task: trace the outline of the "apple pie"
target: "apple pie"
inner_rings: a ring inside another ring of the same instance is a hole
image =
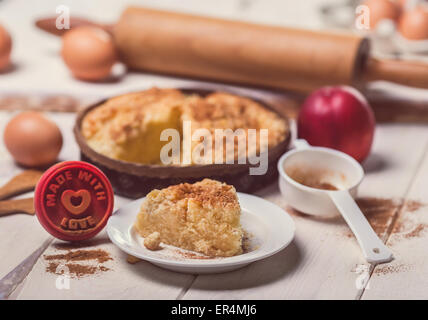
[[[175,89],[163,89],[153,88],[145,91],[127,94],[109,99],[104,103],[90,111],[83,120],[81,130],[84,137],[90,147],[99,153],[114,159],[130,162],[146,164],[165,164],[161,159],[161,150],[169,141],[162,141],[161,134],[165,129],[174,129],[180,134],[180,151],[184,145],[189,145],[193,152],[198,145],[199,141],[188,140],[193,138],[183,133],[184,122],[191,123],[191,134],[198,129],[203,129],[214,137],[216,129],[230,129],[237,133],[232,144],[239,144],[240,139],[246,142],[247,148],[234,148],[232,152],[226,153],[226,149],[214,139],[209,150],[214,151],[209,155],[197,154],[187,161],[183,160],[183,152],[179,152],[172,164],[177,165],[184,165],[222,163],[243,157],[248,158],[275,146],[288,137],[289,128],[286,121],[257,102],[250,99],[223,92],[216,92],[203,97],[197,94],[187,94]],[[261,129],[268,129],[267,139],[256,139],[256,143],[247,143],[249,138],[248,129],[255,129],[256,133],[260,134]]]
[[[227,257],[242,254],[242,244],[243,232],[240,222],[241,211],[236,192],[234,187],[214,180],[205,179],[199,182],[192,184],[185,183],[173,186],[160,190],[155,189],[148,194],[142,205],[134,226],[138,233],[143,237],[148,237],[155,233],[160,233],[160,242],[213,257]]]

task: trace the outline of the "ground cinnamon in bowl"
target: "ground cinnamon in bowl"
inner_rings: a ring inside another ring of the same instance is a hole
[[[302,184],[309,187],[318,189],[325,190],[335,191],[339,190],[337,187],[327,182],[315,182],[311,183],[300,183]]]

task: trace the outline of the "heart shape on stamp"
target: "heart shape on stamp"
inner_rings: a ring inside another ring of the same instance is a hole
[[[61,197],[61,201],[66,210],[70,213],[74,215],[79,215],[85,211],[89,206],[91,202],[91,196],[88,190],[82,189],[77,191],[70,190],[66,190],[62,193]],[[81,200],[79,204],[75,205],[73,203],[72,198],[76,198]]]

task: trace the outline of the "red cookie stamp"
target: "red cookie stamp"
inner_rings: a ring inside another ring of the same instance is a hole
[[[44,228],[51,234],[57,238],[68,241],[78,241],[92,238],[104,228],[112,212],[114,200],[112,188],[110,183],[105,175],[97,168],[89,163],[78,161],[66,161],[53,166],[47,170],[40,180],[36,187],[34,201],[37,217]]]

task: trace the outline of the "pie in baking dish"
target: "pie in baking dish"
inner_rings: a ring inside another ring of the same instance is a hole
[[[193,151],[200,141],[187,141],[183,131],[183,124],[191,122],[191,132],[200,129],[208,130],[215,138],[215,129],[229,129],[233,130],[242,129],[241,134],[235,137],[233,143],[237,143],[241,139],[248,141],[248,129],[256,129],[257,134],[262,129],[268,129],[268,136],[265,142],[257,138],[257,144],[248,144],[248,148],[234,148],[233,152],[226,154],[226,148],[216,154],[215,150],[220,144],[212,142],[212,157],[194,156],[187,162],[183,161],[183,152],[180,153],[174,164],[185,165],[214,163],[220,156],[220,161],[233,160],[243,157],[247,158],[264,151],[278,144],[286,138],[289,130],[287,122],[275,113],[267,109],[260,104],[250,99],[226,93],[218,92],[210,94],[204,97],[196,94],[187,94],[175,89],[163,89],[153,88],[145,91],[127,94],[109,99],[104,103],[90,111],[83,119],[81,130],[84,137],[90,147],[99,153],[114,159],[145,164],[157,164],[162,165],[160,158],[161,150],[169,141],[160,141],[161,133],[166,129],[175,129],[180,135],[182,146],[188,144]]]
[[[148,237],[155,233],[160,233],[160,242],[214,257],[225,257],[237,255],[242,253],[242,244],[243,232],[240,222],[241,211],[236,192],[233,186],[210,179],[205,179],[199,182],[192,184],[185,183],[173,186],[160,190],[155,189],[148,194],[143,202],[134,226],[139,234],[143,237]]]

